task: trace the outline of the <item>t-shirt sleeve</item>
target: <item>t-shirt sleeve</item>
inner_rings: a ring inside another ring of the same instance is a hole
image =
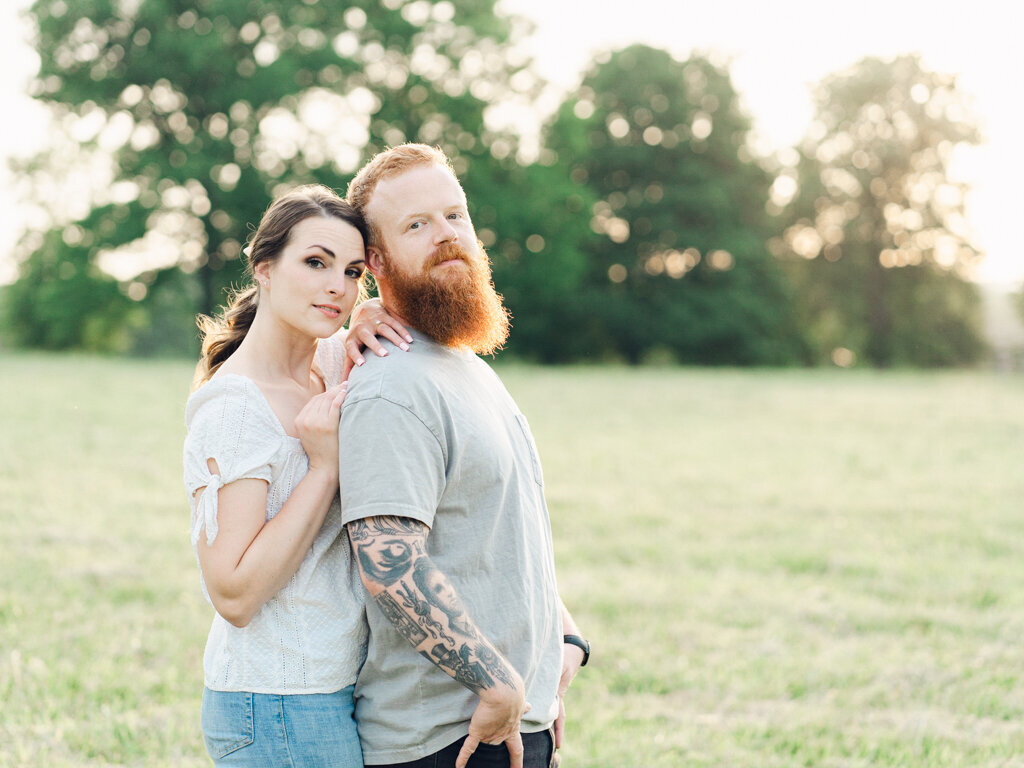
[[[187,435],[184,446],[184,479],[192,510],[191,537],[194,545],[205,527],[207,545],[213,544],[218,532],[218,492],[223,486],[241,479],[260,479],[269,483],[273,477],[271,463],[281,444],[282,435],[279,427],[271,420],[249,390],[254,384],[234,379],[229,381],[213,380],[192,395],[186,408]],[[194,493],[200,488],[205,488],[197,504]],[[218,471],[212,472],[208,460],[213,458]]]
[[[344,405],[341,418],[339,458],[342,515],[344,523],[368,517],[389,515],[413,518],[431,527],[445,486],[446,452],[437,434],[408,407],[379,396]]]

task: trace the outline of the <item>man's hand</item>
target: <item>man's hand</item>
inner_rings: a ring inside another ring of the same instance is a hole
[[[555,749],[561,748],[564,734],[566,716],[564,702],[565,696],[570,685],[579,670],[584,655],[583,650],[574,645],[563,644],[563,653],[562,672],[557,690],[559,708],[557,717],[554,724],[555,738]]]
[[[516,688],[503,687],[497,690],[493,689],[482,694],[470,722],[469,733],[456,760],[455,768],[464,768],[480,743],[493,744],[506,744],[510,757],[510,768],[522,768],[524,751],[520,730],[520,723],[523,716],[529,711],[530,707],[525,701],[522,682],[516,674]]]

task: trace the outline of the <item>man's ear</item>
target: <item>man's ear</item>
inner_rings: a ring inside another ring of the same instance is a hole
[[[380,250],[373,246],[369,246],[366,250],[366,255],[365,259],[367,268],[374,277],[379,277],[383,269],[384,257]]]

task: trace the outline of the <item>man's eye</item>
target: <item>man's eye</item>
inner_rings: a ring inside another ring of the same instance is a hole
[[[422,222],[412,222],[414,223],[410,224],[409,229],[413,230],[418,229],[422,227]]]

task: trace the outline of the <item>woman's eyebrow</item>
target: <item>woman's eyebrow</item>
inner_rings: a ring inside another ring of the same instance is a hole
[[[336,254],[330,249],[324,246],[317,244],[313,244],[307,247],[310,248],[317,248],[324,252],[332,258],[336,258]]]

